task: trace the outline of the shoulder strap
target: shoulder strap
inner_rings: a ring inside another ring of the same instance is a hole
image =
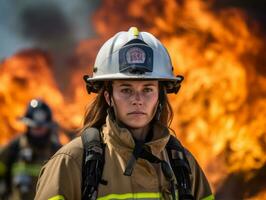
[[[188,160],[187,160],[184,147],[182,145],[178,139],[171,135],[169,140],[166,146],[166,148],[170,161],[170,163],[172,167],[177,181],[178,192],[179,198],[177,199],[184,200],[194,200],[194,198],[191,192],[191,184],[190,179],[191,171]]]
[[[104,183],[101,179],[104,163],[104,145],[101,141],[99,130],[95,128],[89,128],[85,129],[81,136],[84,149],[83,157],[82,174],[83,179],[82,180],[82,200],[86,200],[89,199],[93,200],[97,198],[98,188],[99,183]]]

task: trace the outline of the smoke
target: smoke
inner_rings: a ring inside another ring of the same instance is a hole
[[[91,27],[90,16],[99,3],[95,1],[82,0],[70,1],[59,0],[55,1],[51,0],[38,0],[40,1],[28,0],[23,1],[15,0],[10,1],[8,0],[2,0],[0,8],[0,59],[8,57],[21,50],[29,48],[34,48],[38,47],[53,53],[60,51],[60,54],[67,54],[72,48],[75,43],[94,34],[94,33]]]
[[[27,38],[33,39],[37,41],[41,41],[45,42],[46,41],[60,39],[62,36],[71,34],[70,25],[61,9],[53,3],[47,3],[33,5],[31,5],[25,8],[21,14],[20,20],[22,25],[21,29],[21,33]]]

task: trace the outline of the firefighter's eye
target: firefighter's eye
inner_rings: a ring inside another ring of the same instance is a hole
[[[154,90],[151,88],[144,88],[143,90],[145,93],[152,92]]]
[[[130,88],[123,88],[122,87],[121,92],[125,94],[129,94],[133,92],[132,91]]]

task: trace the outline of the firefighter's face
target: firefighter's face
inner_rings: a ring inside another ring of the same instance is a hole
[[[111,105],[113,106],[115,114],[117,119],[129,127],[133,129],[146,128],[154,117],[157,107],[158,103],[159,89],[159,85],[158,81],[152,80],[134,81],[122,80],[113,81],[112,88],[113,86],[113,93],[111,97]],[[108,94],[106,91],[105,96],[106,100],[109,104],[110,99]]]

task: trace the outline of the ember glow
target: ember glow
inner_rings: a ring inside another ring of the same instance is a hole
[[[247,16],[241,11],[235,9],[213,10],[211,4],[199,0],[181,1],[153,1],[118,1],[105,0],[96,12],[93,18],[94,26],[99,38],[81,41],[77,44],[76,55],[78,62],[73,64],[69,86],[71,92],[66,94],[59,90],[53,75],[53,65],[49,60],[49,56],[35,50],[19,53],[3,61],[0,68],[0,120],[5,123],[0,124],[1,137],[0,144],[4,144],[18,131],[23,128],[15,119],[22,114],[29,99],[37,96],[45,99],[53,108],[56,120],[66,128],[80,127],[86,104],[90,101],[91,97],[87,96],[81,75],[90,73],[98,49],[104,41],[118,31],[126,30],[131,26],[137,26],[141,30],[150,32],[157,36],[167,48],[171,56],[176,74],[185,75],[185,80],[179,94],[170,96],[175,115],[172,127],[185,146],[192,151],[205,171],[211,183],[213,188],[221,199],[266,199],[266,182],[261,180],[265,175],[266,146],[266,79],[265,38],[261,37],[256,25],[249,22]],[[241,186],[243,191],[230,191],[237,194],[231,194],[226,183],[230,183],[232,188]],[[252,183],[254,188],[248,186]]]

